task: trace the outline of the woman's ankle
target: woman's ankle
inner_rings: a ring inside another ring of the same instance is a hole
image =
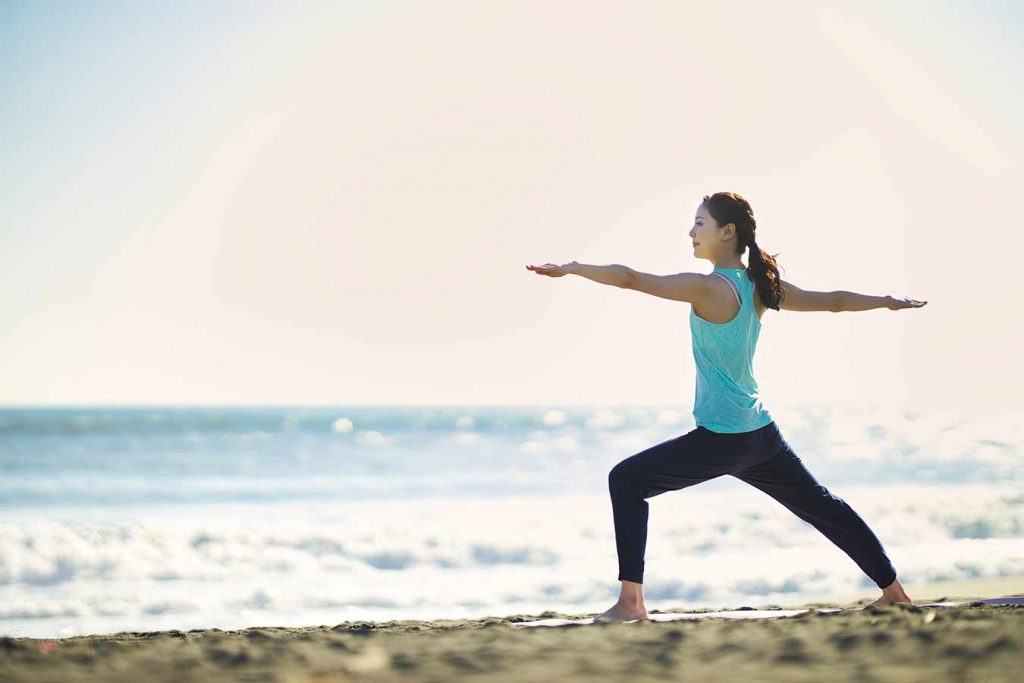
[[[628,606],[639,606],[643,605],[644,597],[642,593],[630,591],[632,592],[621,592],[618,601],[619,603]]]
[[[643,605],[643,599],[642,584],[635,582],[622,580],[621,583],[620,595],[618,601],[621,604],[632,606]]]

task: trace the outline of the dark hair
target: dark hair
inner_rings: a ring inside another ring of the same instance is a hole
[[[720,227],[732,222],[736,227],[737,254],[742,254],[744,249],[749,248],[748,266],[746,270],[756,287],[762,303],[768,308],[779,310],[784,294],[778,265],[773,255],[766,254],[755,242],[756,222],[751,208],[746,199],[734,192],[719,192],[702,197],[708,212]]]

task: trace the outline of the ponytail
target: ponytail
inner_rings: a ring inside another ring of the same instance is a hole
[[[749,250],[747,271],[755,285],[761,300],[765,307],[780,311],[781,302],[784,297],[784,291],[782,287],[778,264],[773,256],[765,252],[751,239],[748,245]]]

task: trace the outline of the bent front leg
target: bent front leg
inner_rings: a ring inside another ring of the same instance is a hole
[[[642,584],[645,565],[644,559],[647,537],[649,506],[645,499],[670,491],[692,486],[735,470],[742,454],[724,444],[737,443],[729,439],[715,439],[712,432],[700,428],[651,447],[621,461],[609,471],[608,482],[612,504],[619,572],[618,579]]]

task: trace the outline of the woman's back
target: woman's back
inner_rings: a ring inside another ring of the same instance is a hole
[[[739,308],[735,316],[727,322],[715,323],[700,317],[691,306],[690,321],[692,348],[697,370],[694,405],[693,412],[696,424],[714,432],[733,433],[752,431],[769,424],[774,419],[760,400],[758,385],[753,375],[753,358],[759,336],[761,324],[757,309],[754,283],[750,279],[746,269],[714,268],[712,275],[727,280],[739,302]]]

